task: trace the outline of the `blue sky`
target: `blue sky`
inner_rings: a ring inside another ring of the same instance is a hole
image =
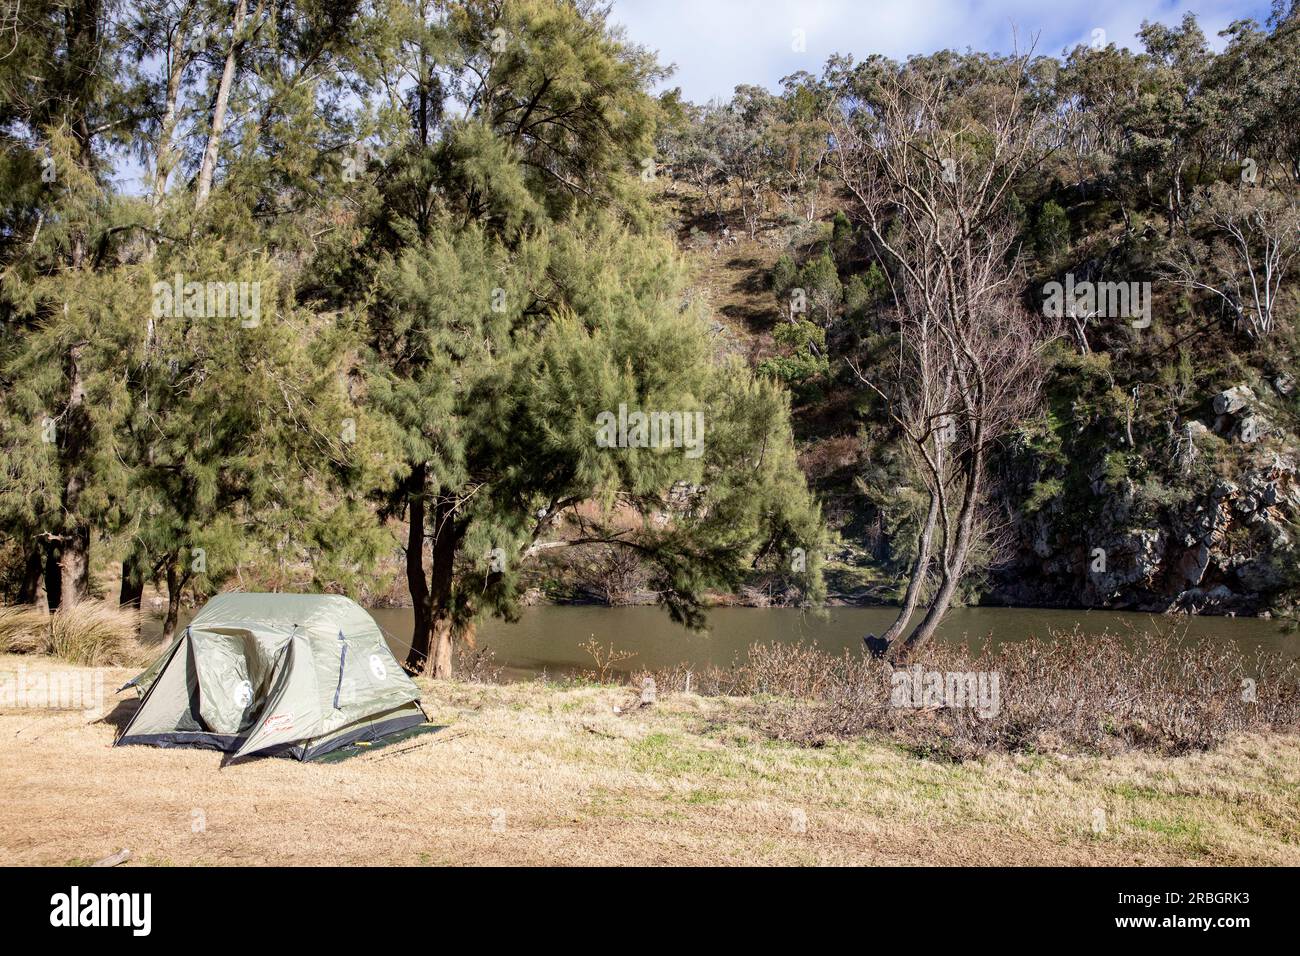
[[[876,52],[897,58],[948,48],[1006,52],[1012,49],[1016,30],[1023,46],[1036,33],[1039,53],[1054,54],[1092,40],[1094,30],[1104,30],[1104,41],[1136,48],[1135,35],[1144,19],[1174,25],[1188,12],[1195,13],[1207,37],[1219,48],[1217,33],[1238,18],[1268,19],[1269,0],[951,0],[613,0],[613,20],[626,26],[631,39],[659,52],[661,62],[676,63],[677,71],[666,86],[681,86],[687,98],[700,103],[714,97],[727,98],[738,83],[757,83],[775,89],[781,77],[802,69],[817,74],[830,53],[851,53],[857,60]],[[806,50],[795,51],[796,30],[803,30]]]

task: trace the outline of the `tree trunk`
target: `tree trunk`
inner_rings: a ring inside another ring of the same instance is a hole
[[[83,522],[78,522],[67,536],[60,561],[61,579],[61,606],[74,606],[89,597],[90,527]]]
[[[940,500],[938,493],[932,492],[928,512],[923,526],[918,536],[918,547],[908,584],[898,616],[890,627],[881,636],[880,641],[888,648],[905,630],[915,610],[931,561],[933,534],[938,521]]]
[[[424,571],[423,558],[425,531],[425,493],[427,469],[423,463],[414,467],[408,483],[408,541],[406,551],[406,571],[408,587],[412,600],[414,621],[410,647],[404,667],[411,675],[422,674],[429,656],[432,622],[428,582]]]
[[[51,608],[73,606],[89,595],[91,527],[79,508],[86,482],[87,458],[91,437],[82,363],[87,342],[72,342],[64,356],[64,371],[67,399],[56,441],[59,458],[62,521],[58,565],[58,595],[54,594],[47,577]],[[100,69],[102,4],[96,0],[70,5],[64,20],[68,60],[89,76]],[[87,175],[94,175],[93,129],[87,83],[71,101],[68,125],[78,145],[76,162]],[[83,225],[72,225],[68,265],[73,273],[79,272],[85,264],[88,242]],[[66,299],[62,307],[66,320],[69,308]]]
[[[454,497],[440,497],[435,504],[431,534],[431,548],[432,564],[430,604],[433,611],[434,652],[431,659],[432,675],[435,679],[449,679],[453,676],[454,660],[454,644],[459,636],[458,625],[453,616],[452,602],[454,581],[454,560],[463,526],[456,522]]]
[[[454,625],[449,615],[443,611],[439,611],[432,626],[433,648],[430,658],[431,676],[436,679],[449,679],[453,676]]]
[[[976,508],[979,500],[983,465],[983,451],[977,446],[967,467],[967,480],[959,517],[957,534],[950,554],[945,546],[942,556],[942,576],[939,590],[921,621],[905,640],[891,647],[891,659],[900,662],[905,661],[909,655],[932,638],[948,608],[965,571],[965,566],[973,540]]]
[[[28,554],[16,594],[16,603],[20,605],[35,604],[41,587],[41,582],[44,570],[44,556],[42,547],[38,543],[33,545]]]
[[[122,570],[119,603],[120,608],[138,610],[141,606],[144,582],[142,562],[138,554],[134,551],[127,554],[122,563]]]
[[[178,118],[178,105],[183,74],[192,57],[186,47],[188,17],[183,14],[176,26],[169,50],[170,59],[164,115],[160,125],[156,150],[154,174],[150,201],[155,210],[160,206],[165,195],[170,175],[176,159],[173,140]]]
[[[432,566],[427,589],[421,563],[419,580],[426,613],[422,618],[417,611],[415,632],[405,668],[412,673],[424,673],[426,666],[434,679],[450,679],[454,669],[454,646],[459,635],[452,605],[454,582],[454,560],[460,537],[464,529],[455,519],[455,497],[441,496],[435,500],[428,533],[431,543]],[[410,548],[408,544],[408,579],[411,573]],[[423,516],[423,501],[418,510]],[[413,590],[412,597],[416,604],[416,594]],[[413,499],[413,514],[416,507]]]
[[[178,621],[182,588],[184,583],[178,571],[178,558],[174,556],[167,561],[166,575],[168,595],[168,605],[163,625],[162,638],[164,645],[169,644],[173,639]]]
[[[891,659],[898,663],[904,663],[912,652],[929,642],[949,607],[957,586],[960,581],[965,563],[963,557],[952,570],[945,568],[943,573],[939,590],[921,621],[906,639],[892,647]]]
[[[197,179],[195,206],[196,210],[202,209],[208,200],[219,152],[221,139],[224,133],[229,100],[238,57],[242,42],[240,35],[247,12],[247,0],[238,0],[234,13],[230,46],[224,64],[211,116],[210,128]]]
[[[78,343],[70,348],[66,357],[66,373],[68,386],[68,400],[63,427],[58,434],[58,445],[64,473],[62,508],[67,524],[64,529],[60,559],[61,592],[60,605],[73,606],[88,597],[91,532],[89,524],[80,513],[81,496],[84,489],[83,460],[89,440],[88,412],[85,407],[85,389],[82,376],[81,361],[85,343]]]
[[[50,542],[45,548],[44,588],[36,601],[39,607],[43,596],[46,609],[51,612],[57,611],[61,603],[62,584],[60,562],[60,550],[57,544]]]

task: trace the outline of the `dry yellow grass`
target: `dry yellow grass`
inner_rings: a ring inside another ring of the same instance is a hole
[[[142,646],[137,636],[141,619],[140,612],[120,609],[116,605],[98,601],[84,601],[74,606],[62,608],[53,614],[34,606],[0,606],[0,652],[49,654],[72,663],[93,666],[115,665],[132,666],[148,661],[151,651]]]
[[[449,730],[423,738],[407,753],[379,752],[332,766],[269,758],[219,771],[220,755],[210,751],[112,747],[114,724],[74,711],[0,709],[0,863],[61,864],[90,861],[128,847],[137,863],[172,864],[1177,864],[1300,864],[1300,740],[1243,738],[1216,752],[1178,758],[996,757],[957,766],[918,759],[887,744],[857,741],[808,750],[759,739],[731,718],[742,702],[670,694],[654,707],[615,715],[633,699],[627,690],[425,684],[425,706]],[[48,658],[0,656],[0,680],[20,669],[68,669]],[[117,687],[131,671],[108,668],[103,685]]]

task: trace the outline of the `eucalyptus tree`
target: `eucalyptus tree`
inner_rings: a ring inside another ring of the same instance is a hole
[[[1300,205],[1293,196],[1261,186],[1241,183],[1218,183],[1197,192],[1196,208],[1186,229],[1168,251],[1165,265],[1171,278],[1195,295],[1204,295],[1215,307],[1222,308],[1256,342],[1270,337],[1285,303],[1285,284],[1300,253]]]

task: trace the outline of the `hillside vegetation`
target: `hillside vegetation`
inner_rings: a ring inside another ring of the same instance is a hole
[[[1038,324],[1033,345],[1042,360],[1011,394],[1034,397],[990,446],[974,509],[980,533],[962,570],[955,600],[1222,613],[1289,610],[1296,596],[1294,540],[1299,513],[1297,356],[1300,147],[1289,113],[1299,102],[1300,33],[1293,13],[1280,3],[1268,27],[1242,21],[1228,29],[1223,53],[1212,53],[1194,19],[1143,28],[1141,51],[1080,47],[1063,57],[941,53],[898,64],[879,57],[833,57],[821,75],[794,74],[776,92],[742,85],[730,101],[697,106],[669,99],[678,120],[660,142],[672,177],[664,189],[678,237],[700,266],[699,290],[714,306],[724,339],[792,390],[800,461],[842,540],[827,570],[831,593],[859,599],[898,599],[913,578],[933,479],[921,459],[940,442],[969,458],[968,413],[942,391],[942,361],[916,359],[920,316],[942,323],[928,296],[942,287],[909,270],[945,256],[940,217],[926,240],[928,204],[956,217],[977,211],[982,229],[1006,232],[989,258],[1004,289],[988,292],[990,306]],[[990,209],[976,208],[967,181],[979,175],[1006,186]],[[965,479],[939,468],[953,516]],[[923,595],[940,585],[942,559],[924,571]],[[990,116],[1022,129],[1002,138]],[[908,168],[904,147],[926,158]],[[1018,148],[1027,157],[1013,166],[1005,155]],[[914,384],[934,374],[926,395]]]

